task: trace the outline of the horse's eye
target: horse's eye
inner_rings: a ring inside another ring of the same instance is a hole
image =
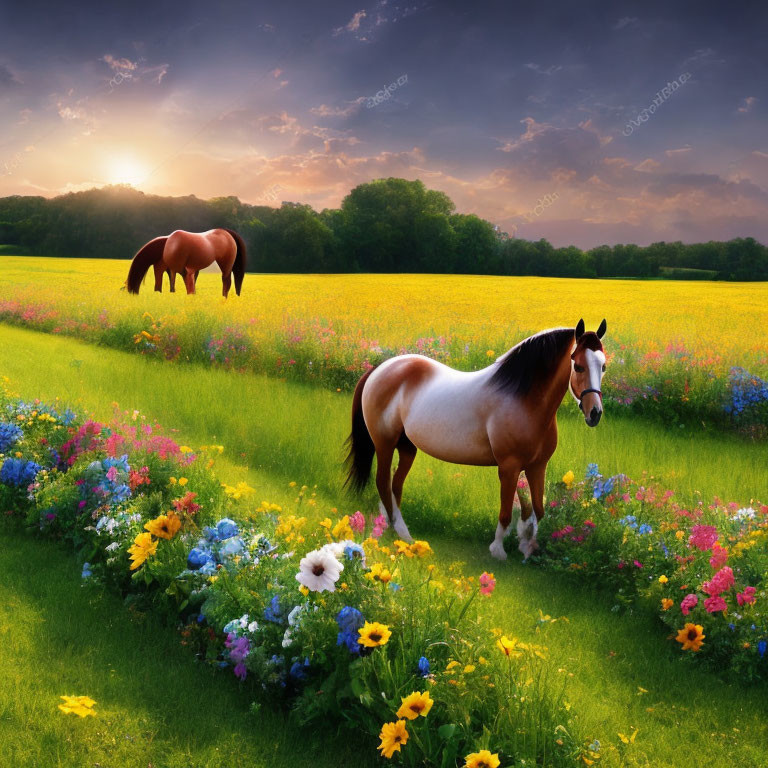
[[[583,373],[585,371],[584,367],[581,366],[577,364],[574,364],[574,368],[575,372],[579,373]]]
[[[606,371],[606,366],[607,365],[603,364],[602,369],[603,373],[604,372]]]

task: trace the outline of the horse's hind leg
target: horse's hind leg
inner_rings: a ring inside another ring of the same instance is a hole
[[[184,275],[185,284],[188,296],[189,295],[195,294],[195,275],[194,271],[188,269]]]
[[[222,291],[224,299],[228,298],[228,294],[231,287],[231,271],[226,272],[222,271]]]
[[[526,468],[526,476],[529,485],[532,505],[535,514],[531,515],[531,509],[523,506],[521,497],[521,515],[518,526],[519,549],[527,559],[538,547],[537,538],[538,523],[544,516],[544,506],[543,501],[546,467],[546,461]]]
[[[393,477],[392,488],[396,504],[400,506],[402,499],[403,484],[412,466],[417,454],[417,450],[415,446],[403,432],[398,442],[397,447],[399,459],[397,468]]]
[[[504,547],[504,538],[508,532],[511,524],[513,504],[520,471],[519,465],[513,463],[499,464],[500,494],[500,513],[495,537],[489,548],[492,555],[499,560],[505,560],[507,556]]]
[[[170,292],[175,292],[175,281],[177,273],[173,270],[169,269],[168,273],[170,285]]]

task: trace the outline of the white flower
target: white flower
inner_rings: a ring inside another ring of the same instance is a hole
[[[335,591],[335,584],[344,568],[332,552],[324,548],[308,553],[300,562],[300,569],[295,579],[308,589],[315,592],[330,591]]]
[[[118,542],[113,542],[108,545],[105,548],[106,551],[113,551],[119,548],[119,546]]]
[[[739,509],[734,515],[732,519],[741,521],[747,519],[751,520],[755,518],[755,511],[752,507],[748,507]]]
[[[254,621],[249,624],[247,628],[250,633],[256,632],[258,629],[258,621]]]

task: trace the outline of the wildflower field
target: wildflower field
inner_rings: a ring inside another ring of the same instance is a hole
[[[610,375],[605,380],[604,395],[615,411],[648,416],[669,424],[734,431],[763,439],[768,431],[768,340],[755,329],[768,327],[768,288],[762,283],[730,283],[564,279],[430,275],[246,275],[242,297],[226,303],[220,298],[220,277],[203,273],[194,302],[187,301],[183,291],[170,295],[166,278],[163,295],[154,295],[152,280],[146,280],[139,298],[120,291],[128,269],[123,261],[60,259],[2,256],[0,262],[0,320],[59,335],[66,335],[168,361],[185,361],[313,383],[348,392],[367,368],[396,353],[419,352],[466,371],[481,368],[528,335],[558,325],[574,326],[581,316],[590,328],[608,317]]]
[[[678,766],[682,764],[764,766],[768,668],[768,490],[759,383],[766,372],[766,346],[754,320],[766,311],[760,286],[383,276],[247,276],[241,301],[217,299],[218,275],[200,275],[201,295],[126,296],[116,290],[125,265],[98,262],[105,272],[88,277],[87,262],[5,259],[0,270],[0,299],[5,325],[0,324],[0,374],[8,376],[0,410],[0,545],[12,556],[0,562],[3,638],[0,666],[18,685],[0,694],[0,736],[15,764],[189,765],[389,764],[455,766]],[[607,315],[614,373],[621,343],[644,351],[632,375],[642,382],[657,352],[659,370],[681,372],[693,393],[697,365],[715,382],[704,407],[727,413],[701,427],[684,407],[654,411],[607,400],[604,423],[589,431],[571,402],[560,410],[560,444],[548,472],[547,508],[537,555],[523,564],[509,540],[510,560],[502,566],[487,555],[497,512],[497,481],[493,470],[445,465],[421,455],[406,486],[403,511],[416,543],[399,542],[377,513],[373,490],[357,500],[341,492],[341,445],[348,429],[349,383],[379,355],[415,348],[459,367],[483,366],[530,330],[572,322],[571,301],[590,326]],[[723,408],[738,402],[732,367],[749,371],[748,424]],[[120,631],[76,631],[61,601],[87,626],[95,615]],[[668,335],[686,328],[689,356],[675,357]],[[209,345],[225,327],[243,332],[238,346]],[[22,659],[45,659],[46,674],[25,675]],[[173,326],[182,352],[167,356],[163,340]],[[171,684],[157,648],[173,660],[177,680]],[[699,290],[700,320],[685,311]],[[645,298],[632,326],[631,306]],[[49,589],[41,571],[57,573]],[[59,637],[66,652],[49,653]],[[536,292],[559,306],[548,310]]]

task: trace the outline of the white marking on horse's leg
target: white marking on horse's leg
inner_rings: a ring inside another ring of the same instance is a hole
[[[494,540],[489,547],[492,556],[499,560],[507,560],[507,554],[504,548],[504,538],[507,534],[511,526],[503,527],[500,521],[497,525],[496,532]]]
[[[535,515],[531,515],[527,520],[523,521],[522,517],[518,519],[517,527],[517,531],[519,542],[519,550],[526,560],[538,547],[536,539],[538,525],[537,520]]]
[[[393,494],[392,496],[393,512],[393,527],[396,533],[405,541],[413,541],[398,505]]]

